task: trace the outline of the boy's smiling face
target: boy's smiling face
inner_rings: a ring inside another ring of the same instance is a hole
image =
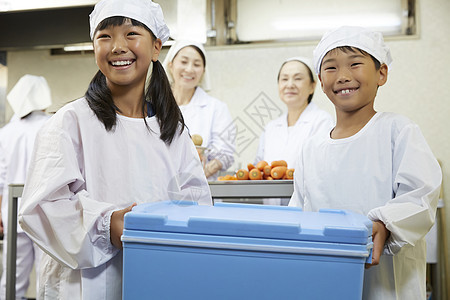
[[[321,82],[322,89],[335,106],[337,111],[351,113],[365,108],[373,110],[373,104],[377,91],[378,86],[384,85],[387,80],[387,66],[383,63],[377,71],[377,69],[373,60],[369,54],[363,53],[358,49],[354,49],[355,51],[344,51],[340,49],[333,49],[324,56],[320,70],[319,78]]]

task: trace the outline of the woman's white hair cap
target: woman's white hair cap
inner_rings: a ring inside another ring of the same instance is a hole
[[[388,47],[385,43],[381,33],[372,31],[366,28],[354,26],[343,26],[325,33],[321,40],[313,52],[314,58],[314,66],[316,74],[320,74],[320,68],[324,57],[329,51],[342,46],[351,46],[362,50],[370,54],[382,64],[386,64],[388,67],[388,71],[392,61],[392,59],[390,51]]]
[[[189,40],[177,40],[171,47],[168,52],[162,64],[165,70],[170,83],[172,84],[174,80],[169,68],[169,65],[173,60],[180,50],[186,47],[190,46],[194,46],[198,48],[203,54],[206,61],[206,52],[202,44],[195,41]],[[199,84],[205,91],[211,91],[211,85],[210,81],[208,68],[205,60],[205,70],[202,78]]]
[[[280,70],[281,72],[281,68],[288,62],[294,61],[298,61],[302,63],[307,66],[310,70],[313,76],[314,81],[317,81],[311,59],[305,57],[295,56],[296,57],[291,57],[287,59],[284,61]]]
[[[110,17],[120,16],[136,20],[147,26],[157,38],[161,40],[163,44],[168,40],[170,33],[169,29],[165,23],[163,13],[160,5],[155,3],[150,0],[102,0],[95,5],[94,9],[90,15],[90,36],[93,40],[94,33],[98,25],[104,20]]]
[[[27,74],[20,78],[16,85],[11,90],[7,96],[7,99],[15,114],[21,118],[34,111],[43,110],[49,107],[52,103],[50,88],[45,78],[40,76],[29,75]]]

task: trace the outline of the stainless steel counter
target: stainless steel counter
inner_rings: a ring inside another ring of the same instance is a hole
[[[233,180],[229,181],[217,181],[209,182],[212,197],[215,198],[227,199],[240,198],[290,198],[293,192],[293,180]]]

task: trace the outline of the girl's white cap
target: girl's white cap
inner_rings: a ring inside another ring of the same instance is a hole
[[[171,47],[168,52],[162,64],[165,70],[170,83],[172,84],[174,80],[172,75],[169,69],[169,63],[171,63],[180,50],[186,47],[190,46],[194,46],[198,48],[203,54],[206,61],[206,52],[202,44],[194,41],[186,40],[177,40]],[[205,70],[202,78],[199,84],[205,91],[211,91],[211,85],[209,75],[208,68],[205,60]]]
[[[7,96],[7,99],[15,114],[21,118],[34,111],[43,110],[49,107],[52,103],[50,88],[45,78],[41,76],[27,75],[20,78],[16,85],[11,90]]]
[[[314,66],[316,74],[320,74],[320,69],[324,56],[331,50],[343,46],[351,46],[362,50],[370,54],[382,64],[386,64],[389,70],[392,60],[391,54],[389,48],[385,43],[381,33],[372,31],[366,28],[354,26],[343,26],[325,33],[321,40],[313,52],[314,58]]]
[[[110,17],[119,16],[133,19],[142,23],[148,27],[156,37],[160,39],[163,44],[168,40],[170,33],[169,29],[165,23],[163,13],[160,5],[155,3],[150,0],[102,0],[95,5],[94,9],[90,15],[90,36],[93,40],[94,33],[98,25],[104,20]]]

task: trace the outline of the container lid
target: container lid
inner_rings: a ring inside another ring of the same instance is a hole
[[[353,244],[368,244],[368,239],[372,234],[372,222],[365,216],[344,210],[334,210],[328,209],[317,212],[303,212],[300,208],[250,204],[218,203],[214,206],[199,205],[195,202],[185,201],[163,201],[159,202],[142,204],[134,207],[131,212],[125,214],[124,228],[128,230],[150,231],[195,234],[199,234],[293,240],[328,242],[333,242]]]

